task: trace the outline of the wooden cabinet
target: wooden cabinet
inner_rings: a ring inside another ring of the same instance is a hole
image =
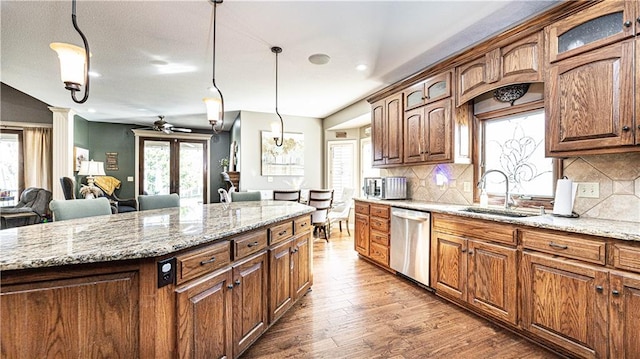
[[[407,111],[423,106],[427,104],[447,98],[451,97],[451,71],[448,71],[441,74],[431,77],[424,81],[407,88],[403,93],[404,97],[404,110]]]
[[[635,123],[633,103],[634,90],[633,69],[633,40],[626,40],[599,49],[584,53],[550,65],[547,85],[545,89],[547,124],[546,150],[548,156],[555,156],[588,152],[596,153],[605,152],[609,149],[635,144]]]
[[[268,326],[267,303],[268,299],[267,290],[267,280],[268,276],[267,265],[267,254],[264,252],[233,266],[233,349],[234,357],[238,357],[251,344],[266,330]]]
[[[213,273],[192,281],[176,289],[177,358],[233,358],[233,336],[232,327],[233,323],[232,312],[233,307],[232,300],[232,272],[230,268],[222,272]]]
[[[373,166],[384,166],[388,165],[401,164],[403,160],[402,147],[403,139],[403,118],[402,93],[398,93],[377,102],[372,105],[372,140]]]
[[[639,105],[634,103],[634,98],[640,98],[633,81],[638,81],[638,64],[634,64],[634,57],[638,58],[637,39],[629,38],[636,35],[636,29],[640,24],[636,20],[637,12],[633,2],[612,1],[597,4],[546,27],[547,41],[547,84],[545,88],[547,127],[546,156],[567,156],[635,151],[640,150]]]
[[[364,202],[355,201],[355,224],[354,249],[360,254],[367,257],[369,256],[370,239],[369,220],[369,204]]]
[[[609,282],[607,272],[601,267],[535,253],[524,252],[522,256],[521,277],[523,294],[522,325],[524,329],[567,350],[584,358],[598,358],[607,356],[607,340],[608,336],[607,321]]]
[[[139,272],[123,269],[121,273],[109,274],[97,274],[61,279],[47,279],[40,274],[37,281],[9,284],[4,272],[0,298],[2,318],[0,322],[0,333],[3,358],[50,358],[54,357],[93,358],[97,357],[134,358],[141,356],[139,344],[140,336],[140,315]],[[17,310],[17,315],[7,315]]]
[[[609,358],[621,358],[628,359],[640,357],[640,341],[637,336],[640,331],[640,301],[640,276],[627,273],[617,272],[612,272],[610,279],[610,322],[609,327],[610,349]]]
[[[511,227],[487,222],[464,219],[459,222],[455,217],[434,215],[434,231],[432,237],[432,249],[431,282],[437,293],[461,302],[465,302],[479,311],[513,324],[517,324],[517,251],[515,247],[511,247],[471,237],[475,228],[485,228],[484,232],[492,239],[491,233],[496,233],[497,242],[505,242],[501,237],[513,236]]]
[[[269,322],[273,323],[292,306],[295,301],[307,292],[312,284],[312,239],[309,232],[304,232],[297,235],[291,239],[274,247],[269,250],[269,288]]]
[[[404,163],[443,163],[452,161],[452,142],[453,138],[452,127],[452,99],[448,98],[420,108],[415,109],[405,113],[404,140]]]
[[[463,104],[477,96],[494,89],[510,84],[520,83],[539,82],[543,81],[543,73],[542,69],[543,57],[542,40],[543,36],[542,32],[538,32],[509,44],[489,51],[485,55],[460,66],[456,68],[457,90],[457,105]]]

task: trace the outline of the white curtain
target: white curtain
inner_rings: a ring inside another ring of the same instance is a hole
[[[32,187],[42,188],[52,191],[52,128],[24,128],[23,133],[23,147],[24,169],[24,176],[25,188]]]

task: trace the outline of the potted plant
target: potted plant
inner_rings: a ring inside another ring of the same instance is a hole
[[[221,159],[220,159],[219,163],[222,168],[222,172],[227,172],[229,163],[229,159],[227,158],[223,158]]]
[[[89,186],[82,184],[81,183],[81,187],[79,191],[82,196],[86,199],[89,199],[96,198],[102,195],[103,191],[99,188],[95,186]]]

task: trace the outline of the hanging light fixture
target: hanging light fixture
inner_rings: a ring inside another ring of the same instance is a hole
[[[71,96],[74,102],[79,103],[83,103],[88,100],[90,83],[88,74],[90,70],[90,52],[87,39],[77,25],[76,14],[76,0],[72,0],[72,22],[73,26],[83,40],[84,49],[74,45],[63,43],[51,43],[50,48],[57,52],[60,61],[61,79],[65,84],[65,88],[71,91]],[[78,100],[76,97],[76,92],[81,90],[81,86],[85,86],[85,93],[82,99]]]
[[[213,12],[213,21],[212,52],[213,74],[212,78],[213,86],[209,89],[214,93],[214,97],[208,97],[203,99],[207,110],[207,118],[212,127],[212,131],[215,133],[219,133],[222,129],[224,122],[224,102],[222,93],[215,83],[215,64],[216,42],[216,25],[217,27],[216,14],[217,4],[221,4],[224,0],[210,0],[213,4],[214,7]],[[219,124],[218,129],[215,128]]]
[[[271,123],[271,129],[275,143],[277,147],[281,147],[283,144],[283,140],[284,126],[282,117],[278,111],[278,56],[282,51],[281,47],[274,46],[270,49],[276,56],[276,65],[275,98],[275,111],[280,120],[280,124],[279,129],[277,123]]]

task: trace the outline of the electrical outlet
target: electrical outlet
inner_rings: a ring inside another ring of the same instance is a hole
[[[267,182],[271,183],[272,181],[273,183],[273,177],[269,176],[267,178]]]
[[[466,192],[470,192],[472,191],[471,186],[471,182],[463,182],[463,191]]]
[[[599,183],[590,183],[587,182],[583,183],[578,183],[577,193],[577,197],[586,198],[599,198]]]

